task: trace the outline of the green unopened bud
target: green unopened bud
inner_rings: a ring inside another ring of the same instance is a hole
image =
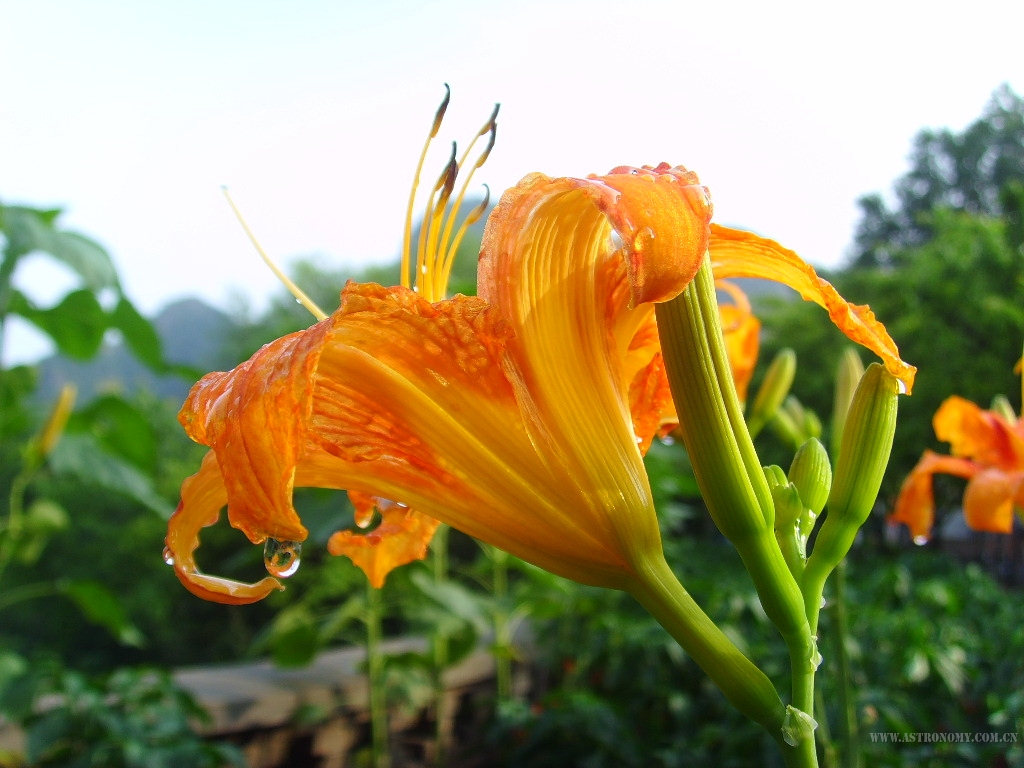
[[[803,414],[803,432],[807,439],[816,438],[820,438],[822,431],[822,422],[815,412],[808,408],[804,408],[802,412]]]
[[[899,388],[899,382],[880,365],[872,364],[866,371],[857,389],[848,413],[831,491],[827,503],[828,515],[817,538],[812,558],[820,558],[829,572],[845,557],[859,529],[867,518],[875,502],[890,455],[895,429]]]
[[[1009,423],[1014,425],[1017,421],[1017,415],[1014,411],[1008,399],[1003,395],[996,395],[992,400],[991,410],[1004,418]]]
[[[796,354],[792,349],[784,348],[776,356],[769,367],[753,402],[747,424],[751,437],[755,437],[765,425],[769,423],[785,400],[794,380],[796,368]]]
[[[801,536],[801,520],[806,512],[797,488],[793,483],[786,481],[783,474],[783,483],[774,482],[775,478],[768,480],[775,508],[774,535],[790,573],[797,579],[802,574],[806,558],[806,538]],[[775,467],[781,475],[781,468]]]
[[[864,365],[855,349],[847,347],[838,365],[833,402],[832,427],[832,438],[831,445],[833,457],[838,456],[843,430],[851,403],[857,387],[864,373]]]
[[[817,438],[811,437],[796,452],[787,477],[798,489],[802,503],[816,515],[820,514],[829,496],[832,482],[832,473],[829,457],[822,443]]]
[[[763,468],[766,481],[770,489],[774,489],[776,486],[785,485],[789,482],[783,469],[776,465],[770,465]]]

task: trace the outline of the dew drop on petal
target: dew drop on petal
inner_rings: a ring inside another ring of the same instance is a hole
[[[913,543],[918,546],[922,546],[928,543],[930,537],[923,535],[918,535],[913,537]]]
[[[293,575],[299,568],[302,543],[297,541],[279,540],[269,537],[264,544],[264,561],[266,569],[271,575],[281,578],[287,578]]]
[[[675,439],[670,435],[666,435],[660,438],[661,443],[666,446],[671,446],[675,444]]]
[[[174,565],[175,561],[173,554],[170,548],[165,546],[162,553],[162,557],[165,564],[172,566]]]

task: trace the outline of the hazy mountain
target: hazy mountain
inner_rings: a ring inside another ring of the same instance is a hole
[[[44,400],[53,399],[65,382],[72,382],[79,388],[79,402],[84,402],[101,393],[120,393],[146,389],[159,396],[183,400],[195,379],[172,375],[157,375],[137,360],[125,346],[119,343],[105,344],[97,356],[88,361],[79,361],[56,355],[43,360],[38,364],[39,380],[39,397]],[[229,368],[236,362],[226,358],[223,344],[235,325],[229,316],[197,299],[190,298],[174,302],[163,309],[152,321],[163,345],[166,362],[196,369],[197,374]]]

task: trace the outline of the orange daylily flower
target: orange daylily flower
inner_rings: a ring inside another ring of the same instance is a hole
[[[588,584],[627,587],[653,551],[660,552],[660,536],[642,456],[672,405],[660,350],[652,302],[671,300],[685,289],[708,251],[725,272],[783,279],[811,298],[818,297],[847,334],[877,352],[911,384],[913,369],[901,362],[884,328],[858,308],[849,308],[824,280],[807,288],[811,267],[793,277],[799,259],[769,241],[751,240],[767,251],[759,260],[715,246],[729,230],[712,227],[709,195],[692,172],[663,164],[656,167],[621,167],[604,176],[556,179],[533,173],[505,193],[486,225],[478,272],[480,297],[431,298],[406,287],[348,283],[338,310],[309,329],[274,341],[231,372],[209,374],[195,385],[179,417],[191,437],[213,449],[197,475],[185,482],[181,504],[170,522],[167,542],[179,579],[197,595],[229,602],[257,601],[279,585],[272,578],[246,585],[202,574],[193,558],[200,528],[214,522],[226,500],[229,520],[256,544],[267,539],[299,542],[307,535],[290,501],[294,485],[342,488],[401,505],[448,524],[552,572]]]
[[[935,509],[932,481],[933,474],[948,474],[968,480],[963,500],[964,517],[968,526],[975,530],[1009,534],[1013,530],[1014,508],[1024,508],[1024,423],[994,410],[984,410],[964,398],[953,396],[943,402],[933,418],[933,425],[937,438],[950,444],[951,457],[927,450],[904,482],[889,522],[907,524],[915,541],[922,543],[929,538],[934,523]]]

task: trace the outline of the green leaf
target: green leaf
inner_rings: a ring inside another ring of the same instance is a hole
[[[16,559],[23,565],[31,565],[37,561],[50,538],[53,534],[67,527],[68,517],[64,509],[52,500],[41,498],[34,501],[28,509],[22,522],[22,528],[15,555]]]
[[[138,359],[152,369],[160,371],[166,368],[163,357],[161,340],[152,324],[138,312],[134,305],[123,295],[110,316],[110,325],[121,331],[126,344]]]
[[[479,631],[485,631],[489,625],[488,613],[483,603],[482,597],[453,581],[436,582],[424,571],[415,571],[410,576],[410,581],[427,597],[434,603],[433,608],[441,608],[443,612],[459,619]]]
[[[58,585],[62,593],[71,599],[88,620],[106,629],[122,644],[138,647],[144,645],[144,638],[140,631],[131,623],[114,593],[97,582],[84,580],[64,582]]]
[[[68,424],[67,431],[71,433],[87,433],[93,436],[109,451],[119,457],[125,459],[144,472],[151,473],[155,470],[157,455],[157,442],[153,427],[149,419],[129,402],[116,395],[106,395],[93,400],[87,407],[75,413]]]
[[[275,663],[283,667],[298,667],[305,666],[312,662],[316,655],[322,649],[315,621],[308,611],[300,606],[295,606],[281,612],[275,620],[269,641],[272,657]]]
[[[66,434],[58,443],[49,457],[50,466],[55,472],[73,475],[88,484],[113,490],[141,504],[167,520],[173,512],[173,506],[156,493],[150,478],[128,463],[103,451],[93,437],[80,434]]]
[[[97,291],[107,288],[119,289],[119,283],[113,262],[105,250],[95,242],[77,233],[55,229],[54,224],[58,211],[43,211],[17,206],[4,207],[4,230],[8,240],[7,252],[9,256],[17,257],[36,251],[42,252],[63,263],[81,277],[84,286],[91,291]]]
[[[108,326],[108,318],[94,294],[90,290],[80,289],[67,294],[59,304],[48,309],[37,309],[21,292],[12,292],[10,310],[31,322],[53,339],[60,352],[71,357],[85,359],[93,356],[98,350]]]

